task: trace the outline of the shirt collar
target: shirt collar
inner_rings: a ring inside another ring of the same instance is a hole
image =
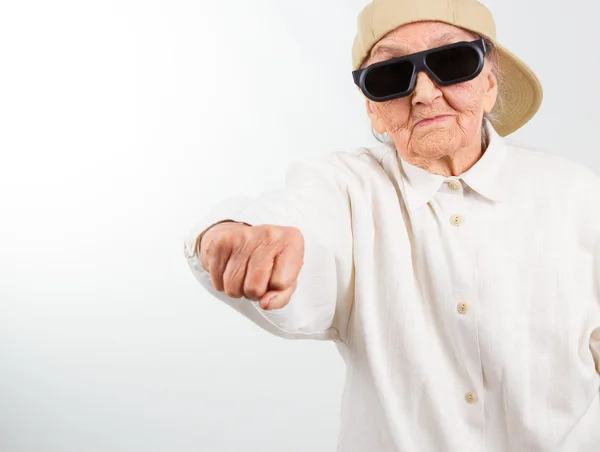
[[[402,179],[404,190],[403,189],[404,198],[410,211],[416,210],[429,202],[438,191],[446,179],[446,177],[441,175],[430,173],[424,169],[411,164],[399,157]]]
[[[469,170],[457,177],[447,177],[429,172],[421,168],[408,163],[398,155],[404,188],[403,193],[409,210],[414,211],[431,201],[444,182],[452,180],[461,180],[473,190],[488,199],[495,202],[503,202],[506,193],[505,182],[501,176],[506,157],[506,147],[501,137],[488,122],[488,129],[490,133],[490,140],[486,150],[478,161]]]

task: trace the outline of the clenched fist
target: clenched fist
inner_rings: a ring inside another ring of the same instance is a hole
[[[304,239],[302,233],[296,228],[271,225],[250,226],[242,223],[226,222],[215,225],[206,231],[200,242],[200,259],[203,267],[210,275],[214,286],[218,291],[225,292],[231,299],[244,297],[250,300],[257,301],[262,309],[278,309],[288,304],[296,288],[297,279],[304,261]]]

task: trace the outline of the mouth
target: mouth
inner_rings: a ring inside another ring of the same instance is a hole
[[[427,125],[439,123],[444,121],[450,117],[450,115],[440,115],[438,116],[433,117],[429,118],[426,118],[418,122],[417,122],[416,126],[420,127],[421,126],[427,126]]]

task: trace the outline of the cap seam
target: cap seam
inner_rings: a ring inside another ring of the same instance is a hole
[[[373,39],[377,38],[375,36],[373,24],[373,14],[374,4],[371,4],[369,17],[369,28]]]

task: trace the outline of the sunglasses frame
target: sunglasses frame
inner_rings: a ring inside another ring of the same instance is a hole
[[[447,45],[387,60],[373,64],[365,68],[359,69],[352,72],[354,83],[359,87],[366,97],[375,102],[383,102],[405,97],[409,95],[413,92],[416,82],[417,74],[424,70],[439,86],[448,86],[472,80],[480,74],[484,66],[487,47],[483,38],[472,41],[462,41]],[[447,82],[440,80],[426,63],[426,59],[429,54],[461,47],[469,47],[475,50],[479,57],[479,61],[477,69],[471,75],[467,76]],[[382,97],[377,97],[370,94],[365,86],[365,81],[370,71],[383,66],[391,65],[409,60],[413,65],[413,70],[408,90]]]

